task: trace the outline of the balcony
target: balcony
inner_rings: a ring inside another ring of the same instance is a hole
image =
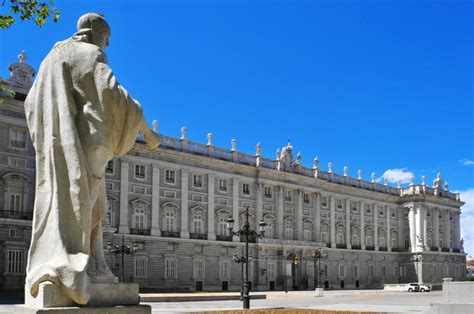
[[[379,247],[379,251],[388,251],[388,248],[386,247]]]
[[[455,248],[451,250],[453,251],[451,252],[460,253],[460,249],[456,248]]]
[[[448,248],[442,248],[441,251],[444,252],[450,252],[450,249]]]
[[[232,236],[228,235],[216,235],[216,240],[219,241],[223,241],[232,242]]]
[[[162,231],[161,236],[162,234],[162,238],[163,237],[180,238],[180,232],[170,231]]]
[[[0,218],[23,219],[21,220],[32,220],[33,214],[32,212],[27,212],[11,211],[7,211],[3,210],[2,212],[0,209]]]
[[[190,238],[193,239],[203,240],[207,240],[207,234],[191,233],[190,234]]]
[[[341,249],[347,249],[347,245],[345,244],[336,244],[336,248]]]
[[[139,235],[150,235],[150,231],[149,229],[145,229],[131,228],[130,230],[130,234]]]
[[[430,247],[430,251],[438,251],[438,247]]]
[[[361,245],[352,245],[351,248],[355,250],[361,250]]]
[[[375,250],[375,246],[366,246],[366,250],[374,251]]]

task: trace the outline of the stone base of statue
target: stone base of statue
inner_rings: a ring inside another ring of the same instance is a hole
[[[317,297],[323,297],[324,295],[324,288],[315,288],[315,292],[314,296]]]
[[[140,300],[138,292],[138,284],[130,283],[95,283],[91,284],[91,297],[87,305],[77,305],[72,300],[65,296],[57,286],[51,283],[41,283],[37,297],[33,298],[25,286],[25,306],[18,306],[22,313],[111,313],[140,313],[147,314],[151,313],[151,307],[147,305],[139,305]]]

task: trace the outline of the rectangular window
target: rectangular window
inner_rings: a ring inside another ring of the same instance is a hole
[[[285,190],[285,201],[292,201],[292,191],[290,190]]]
[[[386,267],[383,265],[382,264],[381,269],[382,277],[385,278],[386,276]]]
[[[227,192],[228,189],[227,180],[223,179],[219,179],[218,182],[218,188],[220,192]]]
[[[264,194],[265,198],[272,198],[272,188],[270,187],[265,187],[264,190]]]
[[[12,167],[23,168],[27,167],[26,166],[26,160],[24,159],[17,158],[11,157],[7,157],[8,161],[8,165]]]
[[[250,189],[249,184],[245,183],[243,183],[242,188],[242,193],[246,195],[250,195]]]
[[[109,174],[113,174],[114,172],[114,162],[115,161],[111,160],[107,163],[106,169],[106,173]]]
[[[22,196],[19,194],[15,194],[11,193],[9,199],[9,209],[11,212],[15,212],[17,213],[22,211]]]
[[[9,229],[9,238],[21,238],[22,234],[21,230],[19,229]]]
[[[176,259],[166,259],[165,262],[165,278],[169,278],[173,279],[177,278],[177,263]]]
[[[7,251],[7,258],[8,256],[6,269],[8,274],[12,274],[19,275],[24,274],[24,270],[25,250],[11,249]]]
[[[393,275],[396,279],[398,276],[398,266],[394,266],[393,269]]]
[[[146,178],[146,167],[145,165],[137,164],[135,166],[135,178],[138,179],[142,179],[142,180]]]
[[[408,249],[410,245],[410,243],[409,239],[405,239],[404,241],[404,245],[405,249]]]
[[[137,278],[146,278],[147,276],[147,258],[145,257],[135,257],[134,270],[134,277]]]
[[[193,270],[194,278],[204,278],[204,260],[198,259],[196,260],[194,260],[194,268]]]
[[[230,263],[227,261],[221,261],[220,264],[220,278],[223,279],[229,279],[229,273]]]
[[[175,171],[173,170],[166,170],[165,173],[165,182],[170,184],[174,184],[175,182]]]
[[[350,206],[351,206],[352,212],[357,212],[357,203],[353,202],[352,202]]]
[[[343,207],[343,201],[341,200],[337,200],[336,203],[338,209],[342,209]]]
[[[328,206],[327,201],[327,197],[323,196],[321,198],[321,207],[326,207]]]
[[[303,193],[303,202],[306,204],[310,204],[310,195],[307,193]]]
[[[198,188],[202,188],[203,184],[202,175],[194,175],[193,178],[193,187]]]
[[[10,146],[14,148],[16,148],[25,149],[26,147],[26,131],[25,131],[10,129]]]
[[[339,276],[340,278],[344,278],[345,276],[345,265],[339,265]]]
[[[306,275],[309,277],[313,277],[314,275],[314,262],[309,262],[309,260],[306,264]]]
[[[272,278],[270,279],[276,278],[276,269],[275,265],[276,266],[274,262],[269,262],[268,265],[268,278]]]

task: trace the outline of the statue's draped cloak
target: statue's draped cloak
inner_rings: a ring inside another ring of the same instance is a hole
[[[88,302],[90,280],[87,274],[91,261],[91,243],[95,240],[93,230],[106,214],[105,179],[105,169],[107,162],[115,156],[126,154],[132,148],[143,119],[142,109],[118,83],[108,64],[103,49],[88,43],[69,39],[56,45],[42,63],[36,80],[29,93],[25,103],[26,116],[32,141],[36,151],[36,194],[31,243],[28,259],[26,283],[32,295],[37,296],[39,283],[50,281],[60,286],[65,293],[77,303],[84,304]]]

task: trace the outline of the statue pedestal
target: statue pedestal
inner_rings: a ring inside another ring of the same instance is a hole
[[[95,283],[91,284],[91,297],[87,305],[77,305],[73,301],[63,294],[59,287],[51,283],[41,283],[37,297],[33,298],[25,286],[25,306],[21,306],[24,311],[28,313],[44,313],[48,312],[61,313],[67,313],[71,312],[84,313],[151,313],[151,306],[139,305],[138,284],[130,283]]]

